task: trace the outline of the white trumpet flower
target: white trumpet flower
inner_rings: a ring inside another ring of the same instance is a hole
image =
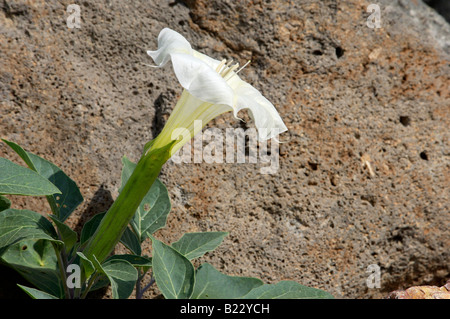
[[[154,51],[147,51],[148,55],[152,57],[157,67],[163,67],[170,59],[176,76],[184,90],[180,98],[161,133],[152,143],[152,148],[161,148],[179,137],[173,133],[182,129],[190,134],[185,134],[174,145],[171,152],[173,154],[192,138],[211,120],[226,112],[232,111],[236,119],[239,111],[248,108],[250,117],[254,120],[261,141],[275,137],[287,129],[273,104],[251,85],[241,79],[237,74],[243,67],[239,69],[239,65],[225,60],[219,61],[192,49],[190,43],[180,34],[168,28],[164,28],[160,33],[158,39],[158,49]],[[194,121],[201,121],[202,125],[194,125]]]

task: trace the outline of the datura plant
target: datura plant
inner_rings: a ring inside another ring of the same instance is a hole
[[[242,68],[230,61],[213,59],[193,49],[187,40],[177,32],[166,28],[162,30],[158,38],[158,50],[146,52],[153,59],[155,68],[162,68],[170,61],[183,91],[161,133],[154,139],[143,146],[142,155],[137,163],[131,162],[127,157],[123,157],[120,189],[118,196],[108,211],[95,215],[85,223],[80,233],[76,232],[65,223],[70,215],[84,200],[75,182],[58,167],[45,159],[27,151],[14,142],[3,140],[23,160],[27,167],[20,165],[0,157],[0,262],[14,269],[31,284],[26,286],[18,285],[33,299],[75,299],[87,297],[90,292],[110,285],[113,298],[129,298],[133,293],[138,300],[150,286],[156,284],[158,291],[167,299],[238,298],[333,298],[329,293],[289,281],[267,284],[256,278],[230,276],[222,273],[206,262],[195,269],[192,261],[219,246],[228,232],[207,232],[185,233],[174,243],[165,243],[155,238],[154,233],[165,226],[171,207],[168,190],[157,177],[166,161],[197,134],[208,122],[226,112],[233,112],[236,119],[239,111],[247,109],[258,131],[258,137],[262,141],[275,138],[287,129],[274,106],[252,86],[241,79],[238,74]],[[45,196],[52,212],[48,215],[29,210],[12,208],[8,195]],[[146,256],[141,247],[145,240],[151,240],[151,256]],[[128,249],[128,254],[114,254],[114,249],[119,242]],[[193,125],[200,120],[202,125]]]

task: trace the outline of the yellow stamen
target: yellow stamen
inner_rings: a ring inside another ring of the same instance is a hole
[[[239,65],[237,62],[236,64],[229,68],[223,73],[221,74],[224,79],[228,74],[229,74],[233,72],[233,71],[239,67]]]
[[[240,69],[239,67],[239,63],[237,63],[232,66],[231,65],[233,61],[232,59],[227,62],[226,58],[220,62],[216,69],[216,72],[220,75],[226,80],[228,80],[241,71],[252,61],[248,60]],[[237,69],[239,69],[235,72],[233,72]]]
[[[239,70],[235,72],[237,74],[248,65],[251,61],[252,60],[248,60]]]
[[[216,69],[216,72],[220,74],[222,72],[222,68],[225,64],[226,63],[226,59],[223,59],[220,63]]]

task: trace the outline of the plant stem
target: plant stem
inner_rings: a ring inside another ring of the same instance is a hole
[[[58,219],[59,219],[60,215],[60,210],[57,204],[53,195],[47,195],[46,197],[49,204],[51,210],[54,216]]]
[[[111,207],[105,215],[93,236],[92,236],[83,252],[88,259],[93,259],[94,255],[101,264],[107,258],[119,241],[124,231],[134,215],[142,200],[145,196],[160,173],[162,166],[170,157],[170,150],[173,144],[171,143],[157,149],[152,149],[141,157],[135,169],[120,193],[118,197]]]
[[[71,299],[72,297],[70,290],[67,285],[66,268],[65,270],[66,265],[64,263],[62,256],[62,252],[60,248],[55,244],[53,244],[57,259],[61,278],[63,286],[65,291],[65,298],[67,299]]]
[[[141,288],[141,281],[143,278],[145,274],[145,273],[141,276],[139,276],[139,277],[136,284],[136,299],[142,299],[143,295],[150,287],[152,285],[155,283],[155,280],[153,276],[151,277],[150,281],[145,287]]]
[[[81,296],[80,298],[83,299],[85,299],[88,293],[92,286],[95,282],[96,279],[98,275],[97,271],[96,273],[92,275],[84,292]]]
[[[152,276],[149,283],[142,289],[142,296],[143,294],[143,293],[149,289],[155,282],[155,280],[153,276]]]

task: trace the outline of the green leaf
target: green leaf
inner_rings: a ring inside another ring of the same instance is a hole
[[[112,259],[106,262],[101,265],[94,256],[94,264],[97,270],[108,278],[111,284],[112,292],[114,299],[126,299],[130,296],[134,289],[136,282],[138,278],[138,273],[136,269],[127,261],[122,259]]]
[[[18,284],[18,286],[28,294],[31,298],[36,299],[60,299],[56,297],[43,291],[21,285]]]
[[[307,287],[300,284],[296,282],[290,281],[281,281],[275,284],[265,284],[252,290],[246,295],[242,298],[247,299],[333,299],[333,296],[327,292],[314,288]]]
[[[80,258],[81,263],[83,267],[85,277],[88,279],[94,273],[96,269],[92,261],[87,258],[82,252],[77,252],[77,254]]]
[[[37,173],[29,169],[14,163],[4,158],[0,158],[0,194],[22,195],[33,196],[40,196],[56,194],[61,192],[59,189],[45,178],[41,176]]]
[[[86,222],[83,226],[81,233],[80,239],[80,243],[83,244],[89,240],[89,239],[95,232],[102,219],[106,213],[100,213],[95,215]]]
[[[63,242],[67,253],[69,253],[72,248],[77,242],[78,237],[76,232],[74,231],[68,226],[60,221],[54,216],[50,216],[51,220],[52,219],[59,231],[59,233]]]
[[[0,212],[0,255],[11,245],[20,240],[31,239],[44,239],[52,241],[56,243],[63,244],[57,239],[57,235],[51,222],[38,213],[28,210],[8,209]]]
[[[141,250],[141,244],[135,233],[128,227],[127,227],[124,232],[121,238],[120,242],[126,247],[134,254],[137,255],[141,255],[142,251]]]
[[[29,168],[35,171],[37,171],[36,170],[33,163],[29,157],[28,158],[28,153],[20,146],[17,144],[13,142],[2,139],[3,143],[4,142],[12,149],[22,158]]]
[[[60,195],[52,195],[55,201],[59,210],[59,220],[64,222],[79,205],[83,202],[83,198],[79,189],[75,182],[71,179],[58,167],[52,163],[38,156],[31,153],[27,153],[33,162],[39,174],[45,177],[61,190],[62,194]]]
[[[87,221],[83,227],[81,234],[80,243],[83,244],[87,242],[95,232],[100,224],[102,219],[106,213],[101,213],[94,215],[91,219]],[[136,235],[128,228],[127,228],[122,236],[120,241],[129,249],[134,253],[132,254],[141,255],[141,250],[140,243],[137,239]]]
[[[110,281],[107,277],[106,275],[101,274],[101,275],[97,277],[94,283],[90,289],[89,288],[89,292],[90,292],[107,287],[110,285]]]
[[[64,298],[64,291],[63,284],[61,279],[56,254],[51,242],[47,240],[40,240],[29,239],[22,240],[10,246],[8,250],[1,256],[1,261],[13,268],[27,280],[37,288],[43,291],[59,298]]]
[[[222,242],[225,236],[229,234],[226,232],[199,232],[197,233],[186,233],[176,242],[172,244],[173,249],[174,248],[188,259],[191,260],[203,256],[206,252],[211,251],[218,247]]]
[[[135,255],[113,255],[106,260],[105,263],[112,260],[123,260],[129,262],[133,267],[142,269],[144,273],[148,271],[152,264],[152,258]],[[95,283],[91,288],[90,291],[92,291],[109,286],[110,282],[106,275],[102,275],[98,277]]]
[[[3,196],[0,195],[0,211],[6,210],[6,209],[10,208],[11,204],[11,201],[7,198]]]
[[[166,299],[187,299],[192,295],[195,278],[195,273],[194,268],[190,261],[173,248],[151,237],[152,243],[152,266],[154,276],[158,287]]]
[[[9,146],[22,158],[29,168],[35,171],[55,185],[60,191],[60,195],[56,195],[46,196],[53,211],[60,221],[64,222],[83,200],[83,198],[78,187],[75,182],[71,179],[58,167],[52,163],[32,153],[26,151],[18,145],[12,142],[2,139]]]
[[[240,298],[248,293],[253,289],[264,284],[260,279],[248,277],[229,276],[221,273],[208,263],[204,263],[196,270],[196,279],[194,291],[191,297],[193,299],[231,299]]]
[[[139,267],[144,268],[150,268],[152,265],[152,260],[151,258],[137,255],[130,255],[127,254],[123,255],[114,255],[108,258],[105,262],[105,263],[112,260],[124,260],[128,262],[133,266],[137,268]]]
[[[149,191],[145,196],[135,213],[135,214],[131,222],[131,225],[137,235],[140,242],[142,242],[148,237],[147,234],[152,234],[159,229],[164,227],[166,225],[167,217],[170,212],[171,208],[170,198],[167,189],[162,182],[156,179]],[[137,165],[133,163],[124,156],[122,160],[123,166],[122,173],[121,190],[128,180]]]

